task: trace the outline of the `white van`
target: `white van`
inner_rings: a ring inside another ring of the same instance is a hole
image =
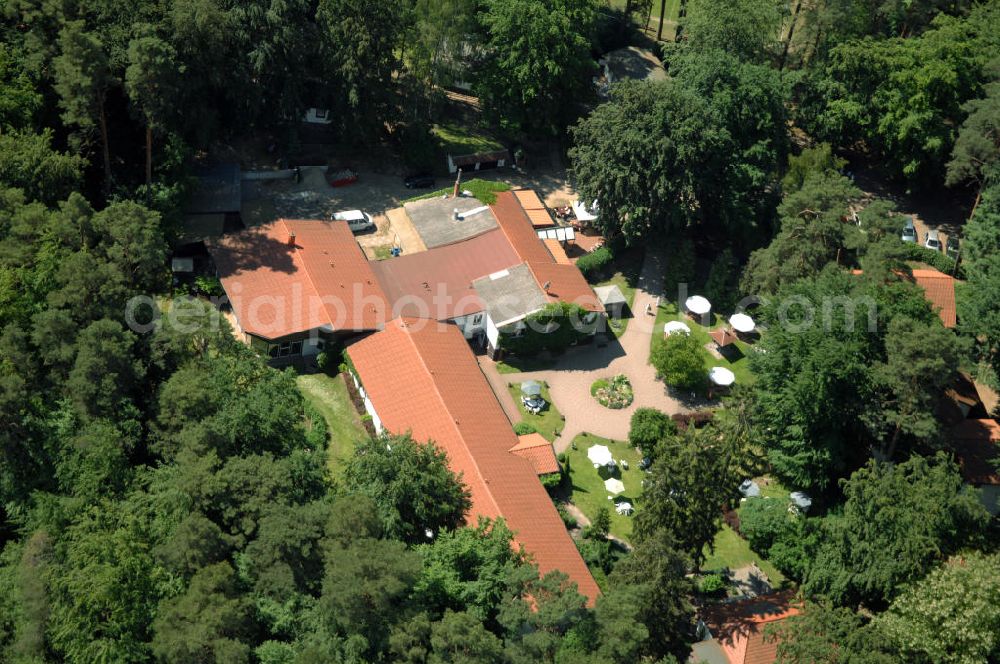
[[[348,210],[334,213],[332,217],[335,220],[346,221],[352,232],[356,233],[374,229],[376,225],[370,215],[360,210]]]

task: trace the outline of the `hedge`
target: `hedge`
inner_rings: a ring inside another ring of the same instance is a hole
[[[579,258],[576,263],[577,268],[587,277],[600,272],[605,267],[610,264],[613,259],[613,253],[608,247],[602,246],[587,254]]]

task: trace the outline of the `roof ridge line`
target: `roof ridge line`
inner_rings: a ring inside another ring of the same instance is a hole
[[[449,423],[462,441],[471,462],[482,484],[486,489],[496,514],[503,516],[491,486],[481,470],[479,463],[468,444],[465,436],[456,422],[454,415],[446,400],[441,393],[435,378],[435,374],[431,371],[413,337],[410,333],[404,331],[404,335],[412,346],[415,353],[422,366],[431,380],[435,395],[449,416]],[[441,324],[440,322],[429,319],[416,319],[429,321],[433,324]],[[399,318],[401,324],[407,325],[406,318]]]
[[[301,270],[305,275],[314,296],[321,301],[323,301],[314,282],[310,270],[306,269],[305,260],[300,256],[298,243],[292,245],[293,251],[301,264]],[[287,222],[292,221],[282,217],[278,221],[284,228],[286,236],[294,236]],[[332,327],[332,320],[324,302],[322,309],[328,325]],[[299,315],[303,314],[300,308]]]

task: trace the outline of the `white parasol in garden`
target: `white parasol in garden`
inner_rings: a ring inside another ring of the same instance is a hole
[[[755,328],[755,323],[751,317],[742,313],[736,313],[729,320],[732,327],[737,331],[743,333],[751,333]]]
[[[611,453],[607,446],[601,445],[593,445],[588,450],[587,454],[588,458],[595,466],[595,467],[606,466],[613,462],[613,458]]]
[[[612,494],[617,494],[622,493],[625,489],[623,482],[619,479],[615,478],[611,478],[606,480],[605,480],[604,484],[607,491]]]
[[[690,327],[681,321],[670,321],[664,324],[664,331],[665,335],[679,334],[690,335]]]
[[[685,306],[686,310],[696,315],[703,315],[708,313],[711,309],[711,304],[708,299],[702,296],[695,295],[687,298],[685,302]]]
[[[733,372],[725,367],[717,367],[712,368],[709,372],[709,378],[712,383],[718,386],[723,386],[723,387],[731,385],[735,382],[735,376]]]

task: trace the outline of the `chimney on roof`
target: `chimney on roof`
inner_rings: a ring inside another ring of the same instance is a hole
[[[461,178],[462,173],[462,169],[458,167],[457,172],[456,180],[455,182],[452,195],[452,198],[456,198],[458,197]]]
[[[296,236],[294,232],[289,232],[288,239],[287,241],[289,246],[295,246],[296,244]]]

